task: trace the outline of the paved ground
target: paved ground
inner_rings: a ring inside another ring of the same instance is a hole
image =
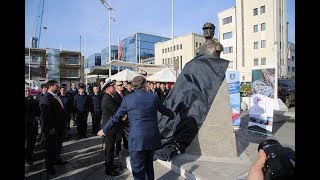
[[[124,169],[124,174],[117,177],[106,176],[104,173],[104,155],[102,149],[102,138],[95,136],[89,136],[85,139],[77,140],[73,138],[63,143],[62,156],[63,159],[69,162],[66,166],[56,166],[57,174],[53,176],[49,176],[49,179],[86,180],[97,180],[108,179],[106,180],[119,179],[129,180],[133,179],[131,172],[127,169]],[[282,145],[295,149],[295,128],[294,117],[289,121],[281,121],[274,123],[273,132],[273,137],[268,136],[246,130],[248,121],[247,110],[242,113],[241,127],[236,133],[236,137],[237,143],[243,146],[245,153],[252,164],[257,158],[257,148],[259,143],[263,140],[269,138],[276,138]],[[38,148],[35,150],[35,156],[36,160],[33,166],[25,165],[25,179],[34,180],[47,179],[44,164],[44,151]],[[180,180],[185,179],[169,168],[167,168],[157,161],[154,161],[155,179],[166,180]],[[121,159],[116,159],[116,161],[120,163],[125,167],[125,159],[128,155],[125,151],[121,155]],[[91,132],[91,118],[89,114],[88,123],[88,133]],[[294,107],[289,109],[290,115],[294,114]],[[71,133],[76,134],[76,127],[72,127]],[[204,172],[209,175],[210,175],[210,172]]]

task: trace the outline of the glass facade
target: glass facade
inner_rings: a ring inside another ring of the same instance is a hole
[[[101,66],[105,66],[106,64],[109,60],[109,48],[104,48],[106,49],[101,50]],[[112,45],[111,46],[111,60],[115,60],[114,59],[118,60],[118,46]]]
[[[106,48],[102,50],[101,51],[101,66],[105,66],[106,64],[109,60],[109,50],[110,49]],[[118,60],[118,46],[112,45],[111,46],[111,61],[114,60]],[[118,70],[118,66],[112,66],[111,69],[114,70]],[[122,70],[126,68],[120,67],[119,66],[119,70]]]
[[[47,49],[47,73],[46,78],[51,80],[55,80],[59,82],[60,82],[60,50],[58,49]]]
[[[101,66],[101,55],[100,53],[96,53],[94,54],[89,56],[87,61],[86,68],[89,68],[95,66]]]
[[[128,62],[138,63],[139,61],[140,58],[142,63],[143,59],[145,59],[150,58],[155,56],[154,44],[158,42],[161,42],[169,40],[170,38],[163,37],[149,34],[141,33],[136,33],[126,38],[121,41],[121,55],[122,55],[120,60]]]

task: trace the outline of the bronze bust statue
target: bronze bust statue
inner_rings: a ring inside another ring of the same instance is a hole
[[[206,39],[206,42],[197,49],[197,55],[200,54],[205,55],[210,55],[216,57],[220,57],[221,50],[222,51],[223,51],[223,47],[220,43],[213,40],[214,33],[215,29],[215,27],[212,23],[208,22],[206,23],[205,23],[202,29],[203,29],[203,34]]]

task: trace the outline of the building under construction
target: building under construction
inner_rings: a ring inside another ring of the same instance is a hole
[[[80,82],[84,82],[84,58],[79,51],[67,51],[56,49],[48,48],[44,49],[40,48],[25,48],[25,79],[29,79],[29,62],[30,64],[30,74],[31,80],[57,80],[60,84],[65,83],[69,88],[72,82],[78,83]]]

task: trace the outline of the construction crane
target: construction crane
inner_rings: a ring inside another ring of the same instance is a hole
[[[45,0],[39,0],[38,3],[36,17],[36,23],[34,36],[32,38],[32,48],[39,48],[41,34],[42,24],[43,16],[44,12],[44,8]],[[45,31],[47,28],[48,27],[44,27]]]

